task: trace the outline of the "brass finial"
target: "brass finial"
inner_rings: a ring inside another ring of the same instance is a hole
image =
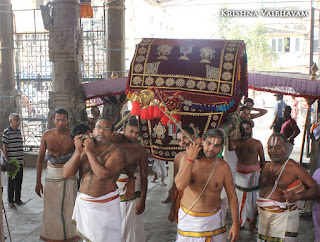
[[[312,71],[310,80],[316,80],[316,72],[320,69],[318,68],[316,63],[315,62],[311,68],[311,73]]]
[[[141,97],[139,92],[134,92],[131,96],[131,101],[133,102],[137,101],[141,103]]]
[[[151,103],[150,102],[154,100],[155,96],[154,92],[150,89],[145,89],[140,92],[141,96],[141,102],[142,106],[147,106]]]
[[[118,75],[114,72],[112,72],[111,77],[113,79],[118,78]]]

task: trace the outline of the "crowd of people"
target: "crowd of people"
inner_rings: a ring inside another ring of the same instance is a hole
[[[241,120],[238,128],[226,137],[222,129],[208,129],[201,138],[197,137],[192,127],[184,126],[176,133],[181,150],[170,164],[168,174],[171,178],[168,184],[169,195],[163,202],[172,202],[167,220],[177,223],[177,234],[176,241],[214,241],[239,240],[240,231],[247,223],[250,231],[257,234],[258,241],[297,241],[299,223],[298,200],[320,200],[319,180],[316,171],[314,180],[305,169],[290,158],[295,138],[300,132],[296,122],[291,116],[291,107],[284,102],[282,95],[276,94],[277,102],[274,109],[274,118],[270,127],[274,131],[268,140],[267,149],[271,161],[266,161],[262,142],[253,138],[254,119],[263,116],[268,112],[264,109],[254,107],[254,101],[248,97],[237,111]],[[99,110],[93,110],[93,116],[89,125],[77,124],[70,129],[67,109],[59,108],[54,111],[53,123],[55,127],[45,132],[42,137],[37,163],[37,174],[35,192],[44,199],[44,207],[40,239],[47,241],[106,241],[141,242],[145,241],[143,215],[147,195],[148,179],[148,154],[138,139],[141,125],[138,118],[131,116],[124,124],[122,130],[114,131],[114,124],[109,120],[100,116]],[[15,157],[19,165],[19,170],[15,177],[8,178],[8,201],[10,209],[25,204],[21,199],[21,187],[23,175],[23,142],[20,129],[20,114],[13,113],[9,116],[10,126],[2,133],[3,153],[1,152],[1,172],[12,169],[7,162]],[[227,212],[231,212],[232,224],[228,233],[225,224]],[[45,186],[41,182],[42,172],[46,160],[47,164]],[[316,227],[320,222],[315,215],[314,222]],[[316,231],[316,241],[320,241],[320,233]]]

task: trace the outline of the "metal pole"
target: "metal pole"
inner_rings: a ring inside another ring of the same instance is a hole
[[[310,53],[309,74],[311,74],[311,68],[313,65],[313,58],[314,50],[313,52],[314,42],[314,9],[312,6],[312,0],[311,1],[311,24],[310,29],[311,27],[310,36]],[[309,151],[310,141],[310,129],[311,111],[311,104],[309,110],[309,104],[308,106],[308,111],[309,116],[308,123],[305,123],[305,127],[307,136],[306,137],[307,141],[306,150],[306,156],[309,157],[310,157]],[[306,120],[307,122],[307,119]],[[304,143],[303,144],[304,146]]]
[[[312,5],[312,0],[311,1],[311,14],[310,37],[310,49],[309,68],[309,74],[313,74],[312,73],[311,69],[313,65],[313,53],[314,29],[314,9]],[[309,104],[308,100],[306,100],[308,103],[307,115],[306,115],[304,131],[303,136],[301,149],[300,156],[300,164],[302,163],[303,153],[304,146],[306,137],[306,133],[309,132],[310,114],[312,102],[309,106]],[[308,148],[307,151],[308,153]],[[309,143],[308,141],[307,143]]]
[[[320,38],[318,41],[318,66],[320,62]],[[318,19],[319,19],[318,24],[318,33],[320,29],[320,24],[319,26],[320,22],[320,12],[319,10]]]
[[[2,205],[3,209],[6,222],[9,236],[10,242],[12,241],[11,235],[9,227],[8,220],[6,214],[6,212],[3,201],[2,200]]]
[[[311,2],[311,18],[310,35],[310,51],[309,68],[309,74],[311,74],[311,68],[313,64],[313,48],[314,44],[313,46],[314,36],[314,8],[312,6],[312,0]]]

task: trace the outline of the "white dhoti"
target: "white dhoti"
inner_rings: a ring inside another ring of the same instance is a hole
[[[228,144],[227,144],[225,149],[224,150],[224,158],[226,162],[227,162],[230,167],[232,173],[233,179],[234,181],[235,179],[235,172],[236,166],[238,159],[236,155],[235,151],[229,151],[228,146]]]
[[[258,236],[257,241],[267,241],[294,242],[298,241],[297,237],[298,233],[299,221],[299,213],[296,205],[290,205],[290,209],[288,203],[281,203],[277,201],[269,199],[265,199],[258,196],[257,201],[258,210],[259,214],[259,219]],[[268,207],[272,206],[272,208]]]
[[[168,165],[168,181],[167,179],[168,190],[170,190],[173,184],[174,176],[174,162],[170,162],[169,160]]]
[[[68,179],[63,178],[63,164],[55,165],[55,166],[48,163],[47,168],[47,173],[45,181],[44,196],[44,202],[43,221],[40,234],[40,239],[46,241],[74,241],[79,239],[74,225],[71,220],[75,201],[77,192],[77,178],[75,177]]]
[[[243,227],[247,220],[249,223],[252,218],[253,214],[254,207],[255,209],[257,195],[259,191],[259,183],[260,171],[255,171],[250,173],[246,172],[236,171],[235,188],[238,200],[239,207],[240,227]]]
[[[225,215],[223,212],[224,210],[219,208],[213,211],[207,212],[200,212],[188,211],[182,204],[179,210],[177,230],[177,238],[176,242],[202,242],[209,241],[218,242],[222,242],[226,241]]]
[[[138,215],[136,213],[136,206],[140,199],[141,195],[141,185],[140,171],[139,167],[135,175],[136,179],[135,180],[135,189],[134,198],[126,201],[125,194],[126,190],[124,188],[126,184],[129,179],[126,175],[122,174],[119,176],[117,183],[120,193],[120,205],[122,225],[121,238],[122,242],[144,242],[145,240],[144,227],[143,216],[142,214]]]
[[[78,193],[73,213],[72,219],[76,226],[77,231],[81,238],[82,238],[86,241],[99,242],[121,242],[121,226],[120,203],[119,191],[117,190],[104,195],[99,197],[92,197],[88,195],[82,193]]]
[[[235,151],[229,151],[228,146],[229,139],[228,138],[226,146],[224,150],[224,159],[228,164],[232,173],[232,177],[234,182],[235,182],[235,173],[236,166],[238,159],[236,155]],[[223,207],[226,211],[229,207],[228,200],[226,192],[224,186],[223,188],[220,195],[222,202],[226,205]]]
[[[167,170],[165,165],[165,161],[164,161],[157,159],[153,158],[149,160],[152,161],[153,159],[153,163],[152,170],[161,178],[165,178],[167,175]]]

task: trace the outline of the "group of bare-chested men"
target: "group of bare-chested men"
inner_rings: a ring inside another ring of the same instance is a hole
[[[137,141],[139,128],[136,117],[124,126],[124,136],[113,133],[113,124],[107,119],[98,119],[95,124],[92,135],[79,134],[74,136],[74,142],[69,138],[68,113],[63,108],[55,111],[54,122],[56,128],[43,133],[37,165],[37,181],[36,192],[40,197],[42,191],[41,176],[45,151],[54,158],[52,163],[48,159],[48,168],[46,183],[51,190],[44,192],[45,204],[41,238],[48,241],[53,240],[70,241],[79,239],[75,231],[84,239],[88,241],[144,241],[143,224],[141,214],[144,210],[147,188],[147,155],[144,149]],[[172,191],[172,202],[169,221],[177,220],[177,241],[226,241],[225,217],[226,213],[225,204],[220,197],[223,188],[225,189],[232,217],[232,225],[228,237],[235,241],[240,237],[240,222],[245,216],[239,218],[239,203],[230,167],[220,156],[225,140],[224,133],[218,129],[207,130],[201,141],[190,141],[186,136],[196,137],[190,129],[183,127],[178,134],[179,146],[185,150],[177,154],[174,161],[175,178]],[[268,151],[271,161],[265,164],[261,142],[252,138],[252,122],[243,121],[240,125],[241,139],[229,142],[229,150],[236,150],[238,161],[237,172],[240,173],[239,180],[248,178],[242,176],[251,173],[260,186],[260,197],[281,203],[281,209],[292,209],[296,200],[319,199],[320,192],[317,184],[306,171],[292,160],[287,158],[287,139],[281,134],[272,134],[268,142]],[[76,200],[68,204],[68,200],[73,199],[70,195],[75,190],[70,188],[69,180],[73,181],[78,172],[81,178],[80,187]],[[255,227],[257,210],[276,209],[278,205],[274,204],[266,207],[259,206],[252,212],[250,224],[251,231]],[[287,191],[287,187],[298,179],[305,186],[302,192]],[[236,183],[236,187],[242,189],[242,193],[256,192],[258,186],[250,186],[248,190]],[[260,230],[259,221],[259,233],[263,241],[269,239]],[[67,160],[63,159],[69,152],[73,155]],[[67,225],[72,220],[77,228]],[[260,165],[258,170],[258,158],[260,156]],[[57,191],[63,191],[60,195],[56,195]]]
[[[144,241],[143,220],[141,216],[145,208],[145,203],[147,188],[147,155],[144,148],[137,141],[140,127],[136,118],[130,119],[125,125],[123,131],[124,135],[116,134],[113,130],[113,124],[107,119],[101,118],[96,121],[92,134],[89,128],[84,125],[76,125],[71,131],[68,127],[68,112],[62,108],[55,110],[54,119],[55,128],[47,131],[43,135],[37,163],[37,179],[36,192],[40,197],[43,190],[41,178],[46,150],[49,156],[47,170],[46,185],[44,191],[44,205],[43,224],[41,230],[40,239],[47,241],[77,241],[81,237],[87,241],[122,241],[140,241]],[[81,178],[79,191],[77,195],[76,178],[78,173]],[[141,224],[139,229],[136,228],[139,220]],[[71,133],[73,140],[69,137]]]
[[[266,110],[253,108],[253,103],[249,102],[239,110],[241,119],[240,128],[240,137],[229,136],[228,151],[236,151],[237,163],[235,170],[235,181],[233,182],[229,166],[218,155],[225,140],[220,130],[210,130],[205,134],[202,143],[202,152],[198,141],[194,142],[187,138],[185,132],[195,140],[193,130],[188,127],[184,127],[184,133],[178,133],[179,146],[186,149],[177,155],[174,161],[174,168],[175,182],[172,188],[172,201],[170,213],[168,218],[171,222],[175,220],[178,221],[178,232],[177,241],[204,241],[209,238],[213,241],[225,241],[224,212],[223,208],[225,204],[220,198],[222,186],[226,191],[233,222],[228,236],[234,241],[238,239],[240,235],[239,227],[244,227],[246,221],[249,221],[249,231],[258,233],[258,241],[297,241],[297,235],[299,223],[299,215],[296,202],[300,200],[314,200],[319,199],[320,193],[319,187],[307,171],[290,158],[290,143],[283,134],[275,133],[271,135],[268,141],[268,152],[271,162],[265,162],[263,147],[260,141],[252,138],[253,119],[265,114]],[[256,228],[258,211],[259,213],[259,229]],[[258,111],[251,116],[251,110]],[[199,152],[204,154],[198,158]],[[180,207],[178,214],[176,207]]]

